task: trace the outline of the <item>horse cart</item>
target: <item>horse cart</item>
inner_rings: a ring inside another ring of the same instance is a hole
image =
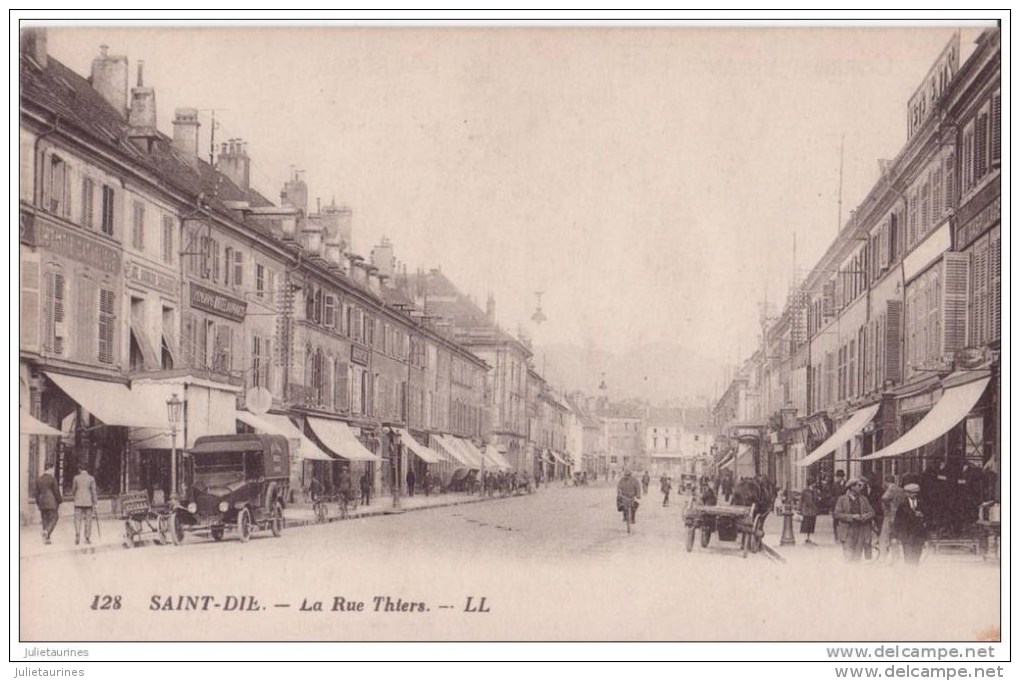
[[[722,541],[739,543],[743,558],[749,553],[757,553],[763,548],[764,524],[772,506],[775,494],[770,494],[766,485],[755,480],[746,480],[737,485],[734,491],[732,505],[700,505],[693,496],[683,514],[686,531],[686,551],[691,552],[700,529],[700,543],[703,548],[708,547],[713,533]]]

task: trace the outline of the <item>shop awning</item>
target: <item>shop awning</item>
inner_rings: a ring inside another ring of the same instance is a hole
[[[481,451],[477,448],[468,440],[464,438],[454,438],[464,452],[481,467],[492,467],[492,464],[489,463],[483,455]]]
[[[19,408],[20,414],[19,430],[21,435],[41,435],[60,436],[64,434],[61,431],[53,427],[46,424],[32,416],[23,408]]]
[[[238,410],[235,415],[236,419],[250,426],[259,432],[284,436],[290,441],[299,440],[299,454],[301,458],[310,460],[333,461],[337,458],[325,453],[300,431],[286,416],[271,414],[256,415],[246,411]]]
[[[557,452],[553,450],[549,450],[555,461],[561,464],[565,465],[569,465],[562,455]]]
[[[123,384],[89,379],[48,372],[44,372],[49,379],[79,405],[106,425],[111,426],[145,427],[169,430],[166,404],[155,404],[141,399]]]
[[[467,454],[465,454],[457,444],[452,436],[442,435],[437,435],[433,439],[438,442],[444,453],[454,461],[471,468],[480,468],[479,464],[471,459]]]
[[[314,417],[307,417],[307,422],[312,431],[319,440],[330,452],[342,458],[354,461],[364,461],[381,462],[381,459],[370,451],[359,441],[346,423]]]
[[[497,448],[490,444],[485,447],[484,452],[487,457],[495,462],[495,465],[506,470],[510,470],[514,467],[509,462]]]
[[[944,393],[932,409],[912,428],[893,443],[874,453],[861,458],[863,460],[872,460],[896,456],[920,448],[944,434],[959,423],[977,404],[991,378],[983,378],[979,380],[944,389]]]
[[[406,448],[411,450],[414,454],[427,463],[441,463],[443,458],[432,450],[418,442],[411,434],[404,430],[399,428],[393,428],[399,434],[401,442]]]
[[[866,425],[872,420],[879,410],[880,404],[875,404],[857,411],[826,440],[809,454],[803,458],[795,461],[796,465],[803,467],[808,466],[820,460],[846,443],[852,438]]]

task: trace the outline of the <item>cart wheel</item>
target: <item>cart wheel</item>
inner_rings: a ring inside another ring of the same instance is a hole
[[[747,534],[742,532],[741,535],[741,549],[742,557],[746,559],[748,553],[749,537]]]
[[[169,520],[168,515],[160,514],[157,519],[157,532],[158,536],[157,540],[161,545],[166,545],[170,543],[169,528]]]
[[[252,531],[251,522],[251,516],[249,510],[245,508],[239,512],[238,519],[238,528],[240,540],[242,542],[247,542],[250,540]]]
[[[175,512],[170,514],[168,524],[169,533],[173,544],[175,545],[179,545],[183,542],[184,536],[184,530],[178,513]]]
[[[283,526],[283,511],[282,506],[279,501],[274,503],[271,514],[270,523],[270,528],[274,537],[281,537]]]
[[[696,531],[696,527],[692,526],[687,528],[687,534],[686,538],[685,547],[687,552],[691,552],[694,546],[695,540]]]
[[[212,527],[210,531],[212,538],[216,541],[221,541],[224,536],[224,529],[221,525],[220,527]]]
[[[710,528],[706,527],[702,527],[701,532],[701,548],[707,548],[709,545],[712,532]]]

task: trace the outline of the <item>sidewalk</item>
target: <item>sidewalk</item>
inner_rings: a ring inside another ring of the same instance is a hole
[[[81,544],[76,546],[74,542],[74,526],[73,517],[61,515],[51,537],[51,544],[45,544],[42,539],[41,526],[36,524],[20,528],[20,558],[24,558],[64,553],[88,554],[116,549],[126,550],[124,521],[112,515],[101,515],[99,529],[93,523],[91,545],[84,544],[84,531]],[[350,514],[349,519],[373,517],[427,509],[519,497],[482,497],[460,493],[452,493],[429,496],[417,495],[413,497],[401,496],[399,509],[394,509],[392,496],[374,496],[368,506],[360,506]],[[311,503],[300,501],[288,505],[284,512],[286,527],[293,528],[316,524]],[[337,518],[338,508],[336,503],[329,503],[328,508],[328,522],[344,522]],[[136,545],[142,547],[155,545],[153,532]]]

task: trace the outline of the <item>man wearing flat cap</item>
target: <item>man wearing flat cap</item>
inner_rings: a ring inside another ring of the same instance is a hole
[[[837,539],[843,546],[844,558],[849,562],[859,562],[866,546],[870,547],[872,530],[872,520],[876,514],[863,492],[867,483],[863,477],[850,479],[845,493],[837,499],[832,516],[837,523]]]
[[[895,525],[895,532],[903,545],[904,559],[905,564],[918,565],[927,536],[924,516],[919,498],[921,487],[915,483],[905,485],[906,501],[900,504],[896,512]]]

